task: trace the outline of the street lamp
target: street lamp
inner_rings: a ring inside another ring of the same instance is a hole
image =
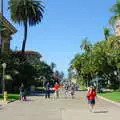
[[[5,75],[6,63],[3,63],[2,65],[3,69],[3,73],[2,86],[2,93],[4,93],[5,89]]]

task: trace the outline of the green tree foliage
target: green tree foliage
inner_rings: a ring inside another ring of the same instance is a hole
[[[23,56],[20,54],[16,53],[12,53],[10,54],[1,54],[0,59],[0,73],[1,73],[0,77],[2,77],[2,68],[1,64],[4,63],[8,64],[7,65],[6,70],[6,74],[10,76],[11,76],[12,80],[13,81],[7,81],[6,79],[6,83],[7,85],[5,86],[9,87],[7,88],[14,91],[18,90],[20,89],[18,89],[22,82],[24,84],[26,88],[30,86],[32,83],[33,85],[35,74],[36,74],[35,71],[34,67],[27,62],[25,57],[25,55],[23,60]],[[22,63],[21,60],[21,56],[22,58]]]
[[[90,41],[88,41],[88,38],[86,38],[82,40],[82,44],[81,44],[80,48],[87,52],[91,52],[90,51],[92,47],[92,43],[91,45]]]
[[[28,60],[24,54],[24,56],[20,53],[14,52],[10,54],[1,54],[0,57],[0,78],[2,78],[2,68],[1,64],[4,63],[8,64],[7,65],[6,70],[6,74],[10,76],[11,76],[12,80],[10,81],[9,82],[6,78],[6,87],[7,85],[6,89],[12,91],[18,91],[21,84],[23,83],[26,88],[28,88],[32,85],[36,85],[39,84],[39,79],[37,79],[41,77],[41,76],[45,77],[46,80],[51,80],[53,72],[52,71],[50,67],[50,66],[43,62],[41,62],[34,64],[30,64]],[[22,63],[21,61],[22,58]]]
[[[110,29],[109,28],[105,28],[103,29],[104,31],[105,40],[107,40],[110,35]]]
[[[76,69],[77,73],[78,73],[79,79],[80,80],[87,84],[88,80],[90,82],[91,80],[97,76],[105,77],[104,78],[108,82],[110,82],[110,86],[115,89],[118,88],[118,83],[119,81],[117,80],[115,75],[114,72],[118,70],[117,69],[120,63],[120,37],[110,36],[107,41],[105,40],[98,42],[91,47],[90,51],[88,51],[88,50],[76,55],[71,62],[71,65],[72,69]]]
[[[9,0],[9,7],[11,15],[11,19],[16,23],[25,25],[24,26],[24,38],[22,46],[22,53],[24,53],[25,49],[26,42],[27,38],[28,25],[31,26],[33,26],[41,22],[42,18],[43,18],[43,14],[44,10],[43,2],[39,0],[40,1],[32,0]]]
[[[42,78],[44,80],[51,81],[52,79],[53,72],[51,68],[51,66],[50,66],[44,62],[39,62],[39,64],[37,63],[38,64],[34,64],[34,68],[36,69],[36,78],[38,85],[39,83],[39,78]],[[40,82],[41,82],[41,81],[40,80]],[[42,82],[43,82],[43,81],[42,80]]]
[[[110,10],[114,15],[110,18],[109,22],[113,27],[113,29],[116,21],[116,20],[120,20],[120,0],[115,1],[117,2],[111,7],[113,8],[110,8]]]

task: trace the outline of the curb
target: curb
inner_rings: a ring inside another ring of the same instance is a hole
[[[103,97],[104,96],[100,96],[98,95],[99,98],[108,102],[114,104],[118,106],[120,106],[120,103],[113,101]]]

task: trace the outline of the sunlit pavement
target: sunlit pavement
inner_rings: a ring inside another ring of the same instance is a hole
[[[4,107],[0,106],[0,119],[3,120],[119,120],[120,111],[120,107],[116,105],[109,103],[99,99],[97,101],[96,108],[94,113],[89,112],[89,111],[86,98],[85,96],[85,92],[77,92],[75,96],[75,99],[71,99],[70,97],[66,99],[65,98],[63,93],[61,93],[61,95],[59,99],[54,99],[52,96],[51,99],[46,99],[42,96],[35,96],[29,97],[27,102],[16,101],[5,106]]]

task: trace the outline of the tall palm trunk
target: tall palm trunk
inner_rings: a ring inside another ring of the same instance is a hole
[[[24,54],[25,50],[26,43],[27,39],[27,34],[28,28],[27,21],[28,20],[24,21],[24,39],[22,45],[22,54]]]

